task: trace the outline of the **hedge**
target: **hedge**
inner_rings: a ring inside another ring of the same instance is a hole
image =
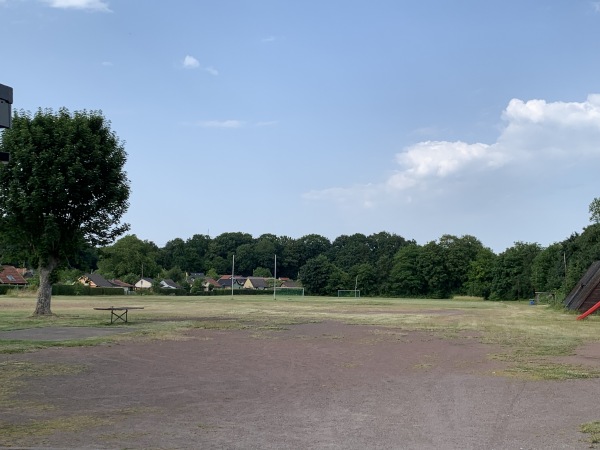
[[[115,287],[116,288],[100,287],[95,288],[77,283],[72,285],[66,285],[56,284],[52,286],[52,295],[63,295],[67,296],[82,295],[96,296],[101,295],[124,295],[125,293],[123,288]]]
[[[160,295],[184,296],[186,296],[190,294],[184,289],[159,288],[153,288],[153,291]]]
[[[0,295],[6,295],[9,291],[16,290],[20,290],[27,289],[27,286],[13,285],[0,285]]]
[[[260,290],[250,289],[233,289],[233,296],[240,295],[273,295],[273,290],[271,289]],[[227,296],[232,294],[232,290],[226,288],[224,289],[215,289],[211,291],[203,291],[197,292],[193,294],[188,294],[194,296]]]

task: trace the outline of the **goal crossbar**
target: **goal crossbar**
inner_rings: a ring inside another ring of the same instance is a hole
[[[356,289],[352,289],[354,290],[338,290],[338,297],[351,297],[358,298],[362,295],[360,295],[360,290]]]
[[[287,295],[304,296],[304,288],[302,287],[275,287],[274,290],[275,295],[280,295],[278,294]]]

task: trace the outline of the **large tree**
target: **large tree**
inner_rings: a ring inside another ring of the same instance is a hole
[[[86,245],[107,245],[130,227],[120,221],[127,209],[130,190],[124,167],[126,156],[123,144],[111,129],[109,121],[98,111],[77,111],[73,113],[64,108],[57,111],[41,108],[34,114],[22,111],[15,112],[11,129],[4,130],[0,143],[0,151],[10,152],[10,162],[0,169],[0,238],[5,252],[28,260],[37,266],[40,279],[35,315],[51,315],[51,275],[63,262],[77,254]]]

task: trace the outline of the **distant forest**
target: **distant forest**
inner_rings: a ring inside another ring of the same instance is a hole
[[[136,235],[126,235],[108,247],[83,249],[78,259],[56,273],[56,281],[71,282],[82,272],[97,271],[109,279],[116,278],[133,284],[142,277],[169,278],[186,287],[186,273],[203,273],[212,278],[233,273],[244,276],[285,277],[300,281],[308,295],[336,295],[337,289],[360,289],[362,296],[450,298],[454,295],[476,296],[491,300],[512,300],[533,298],[535,291],[554,292],[561,299],[570,291],[593,261],[600,259],[600,224],[596,222],[565,240],[543,248],[538,244],[518,242],[498,255],[473,236],[444,235],[437,240],[422,245],[398,235],[382,232],[366,236],[362,234],[342,235],[332,241],[318,234],[311,234],[295,239],[266,233],[256,238],[244,232],[224,233],[213,238],[199,233],[186,240],[175,238],[160,248],[151,241],[139,239]]]

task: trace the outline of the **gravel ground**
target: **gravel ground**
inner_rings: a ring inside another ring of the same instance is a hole
[[[475,337],[443,339],[421,332],[404,332],[395,329],[327,322],[290,326],[284,331],[192,330],[181,340],[135,342],[91,347],[53,348],[26,354],[0,355],[0,362],[26,362],[81,365],[86,369],[79,374],[28,378],[16,397],[25,405],[40,405],[0,412],[0,423],[13,424],[62,419],[85,424],[51,434],[39,432],[7,442],[0,434],[0,447],[105,449],[433,449],[590,449],[578,425],[600,419],[600,380],[530,381],[498,375],[505,366],[487,356],[500,350],[482,343]],[[600,358],[597,345],[570,359],[600,368]]]

